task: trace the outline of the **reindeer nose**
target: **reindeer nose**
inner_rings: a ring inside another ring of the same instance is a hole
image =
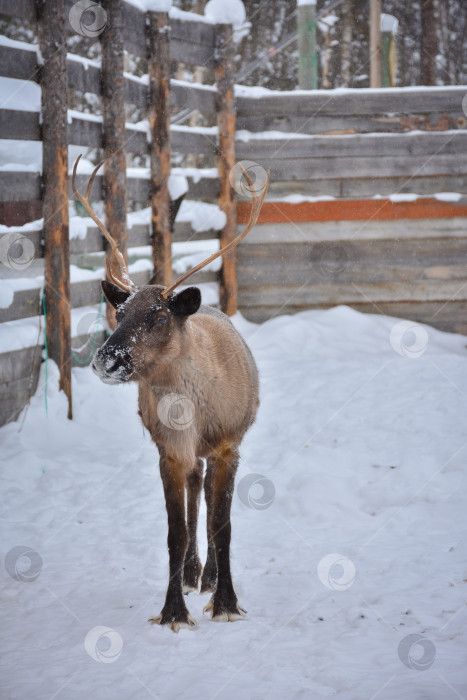
[[[119,348],[115,351],[114,349],[101,347],[95,354],[91,365],[93,370],[104,383],[118,383],[126,381],[130,378],[133,372],[131,358],[130,354],[126,351]]]

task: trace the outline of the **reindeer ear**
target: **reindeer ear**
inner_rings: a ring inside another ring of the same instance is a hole
[[[188,288],[180,292],[172,297],[169,302],[169,308],[174,315],[181,316],[186,316],[191,315],[197,312],[201,303],[201,295],[200,290],[196,287],[188,287]]]
[[[125,291],[121,289],[117,286],[110,282],[104,279],[101,284],[103,292],[107,300],[115,309],[122,304],[131,296],[131,293]]]

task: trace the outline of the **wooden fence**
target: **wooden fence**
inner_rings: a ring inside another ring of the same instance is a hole
[[[363,312],[382,313],[427,323],[444,330],[467,333],[467,118],[463,110],[467,86],[443,88],[414,88],[373,90],[343,90],[302,93],[273,93],[259,89],[237,89],[237,158],[254,162],[253,170],[261,181],[261,168],[271,171],[272,184],[257,226],[238,250],[239,307],[248,319],[260,322],[277,314],[347,304]],[[251,205],[244,201],[238,203],[238,223],[246,222]]]
[[[42,141],[42,172],[30,172],[30,168],[0,171],[0,223],[20,225],[43,216],[41,230],[21,229],[21,236],[28,239],[44,262],[43,297],[41,279],[14,291],[11,302],[0,309],[2,329],[12,330],[7,324],[41,315],[44,298],[45,302],[48,355],[57,362],[60,370],[60,387],[68,396],[69,418],[72,414],[71,365],[82,359],[72,352],[71,310],[100,303],[100,273],[77,282],[70,281],[70,260],[106,250],[99,229],[89,226],[85,238],[69,236],[68,199],[72,197],[66,146],[102,149],[108,159],[90,194],[94,202],[104,199],[107,226],[123,250],[151,245],[154,270],[145,269],[133,274],[136,284],[145,284],[153,274],[158,282],[168,284],[172,277],[171,242],[220,238],[222,244],[231,239],[235,231],[235,201],[228,177],[234,162],[232,28],[228,25],[212,25],[189,13],[145,13],[123,0],[105,0],[101,4],[106,14],[106,29],[100,34],[101,62],[89,61],[67,51],[67,37],[74,36],[69,21],[73,1],[0,0],[0,14],[18,18],[37,28],[38,46],[4,39],[0,42],[0,76],[41,84],[41,112],[0,108],[0,140]],[[178,158],[187,154],[198,154],[219,165],[217,178],[210,169],[190,170],[186,199],[217,202],[227,221],[220,229],[206,226],[200,231],[186,221],[173,224],[181,200],[171,202],[169,188],[171,156]],[[15,418],[36,388],[43,338],[39,335],[37,346],[0,354],[0,424]],[[224,310],[231,314],[236,310],[235,257],[228,256],[220,276],[220,294]],[[216,84],[205,85],[170,79],[170,66],[177,61],[211,70]],[[96,95],[102,100],[102,118],[67,110],[67,90]],[[199,109],[213,127],[192,128],[170,124],[171,111]],[[127,201],[138,208],[151,206],[151,224],[136,224],[126,231]],[[124,72],[124,52],[148,61],[147,80]],[[125,122],[125,105],[146,109],[147,127]],[[126,157],[147,156],[151,165],[146,173],[142,168],[126,168]],[[218,281],[217,273],[203,271],[194,278],[195,282]],[[84,189],[89,175],[78,175],[78,188]]]
[[[120,0],[101,2],[110,20],[101,38],[102,62],[88,61],[66,52],[63,36],[72,29],[67,22],[72,1],[0,0],[0,12],[37,24],[43,64],[39,65],[36,46],[7,41],[0,42],[0,76],[41,83],[42,112],[0,109],[0,138],[43,142],[43,172],[0,171],[0,216],[11,225],[45,216],[42,229],[21,231],[45,260],[44,296],[46,304],[48,349],[61,369],[61,385],[71,402],[71,365],[84,360],[81,352],[71,353],[71,314],[100,302],[100,270],[83,280],[70,280],[70,261],[104,251],[103,239],[97,228],[88,227],[86,237],[68,237],[68,198],[71,194],[65,145],[100,148],[112,158],[93,186],[92,201],[105,200],[107,222],[124,247],[151,246],[153,263],[160,282],[167,283],[171,275],[170,242],[218,238],[227,243],[249,216],[250,202],[231,186],[229,175],[236,160],[245,161],[259,188],[266,169],[271,170],[271,187],[257,227],[224,263],[219,278],[221,306],[232,314],[238,305],[247,318],[259,322],[277,314],[344,303],[363,311],[379,312],[426,322],[440,328],[467,333],[467,281],[466,232],[467,210],[466,118],[462,106],[467,87],[279,93],[237,86],[234,100],[232,28],[228,25],[211,25],[187,13],[147,14]],[[172,223],[180,201],[171,203],[168,186],[170,163],[188,154],[199,154],[218,166],[218,172],[189,170],[187,199],[216,202],[225,215],[226,225],[198,232],[188,222]],[[0,355],[0,424],[16,417],[36,388],[42,343],[39,335],[35,344]],[[43,313],[40,283],[16,290],[10,303],[0,309],[1,328],[14,335],[16,325]],[[169,79],[169,59],[213,70],[215,84],[204,85]],[[67,88],[100,96],[104,117],[96,118],[67,109]],[[194,128],[170,124],[170,109],[200,110],[211,126]],[[151,223],[125,225],[125,202],[151,208]],[[124,72],[124,51],[148,60],[148,80]],[[148,127],[124,122],[124,104],[146,109]],[[149,157],[150,169],[125,168],[123,155]],[[131,274],[137,284],[146,283],[152,271],[146,268]],[[193,282],[217,280],[214,272],[200,272]],[[78,175],[78,185],[82,190],[89,176]],[[84,355],[89,356],[89,338],[83,337]]]

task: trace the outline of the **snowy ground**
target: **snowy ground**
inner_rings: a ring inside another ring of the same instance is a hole
[[[262,405],[256,424],[244,441],[233,509],[233,574],[240,602],[248,611],[248,620],[224,624],[213,623],[201,612],[208,599],[192,592],[186,601],[199,626],[193,631],[183,630],[177,635],[146,622],[162,608],[167,580],[166,517],[155,448],[144,434],[136,414],[136,387],[103,385],[88,368],[74,370],[74,421],[66,421],[63,396],[58,394],[53,365],[49,365],[48,418],[45,413],[43,378],[24,420],[0,429],[3,458],[3,569],[1,595],[4,607],[1,697],[9,700],[142,699],[273,699],[338,697],[355,700],[447,700],[467,697],[466,438],[465,432],[467,351],[465,338],[416,327],[403,335],[395,319],[359,314],[343,306],[332,310],[280,317],[258,327],[236,318],[257,359],[262,381]],[[247,490],[251,473],[265,477]],[[31,547],[30,560],[14,547]],[[201,521],[200,542],[205,552],[205,531]]]

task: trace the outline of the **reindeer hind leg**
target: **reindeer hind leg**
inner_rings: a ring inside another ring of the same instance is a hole
[[[216,589],[217,579],[217,567],[214,542],[212,535],[213,490],[215,466],[215,461],[212,457],[208,457],[206,474],[204,482],[204,487],[207,510],[207,534],[208,546],[207,559],[203,571],[201,582],[201,593],[214,593]]]
[[[197,529],[199,509],[200,496],[203,484],[203,461],[198,459],[195,467],[187,476],[187,516],[188,546],[185,557],[183,575],[183,593],[187,593],[199,590],[199,585],[202,569],[202,565],[198,555],[197,536]]]

